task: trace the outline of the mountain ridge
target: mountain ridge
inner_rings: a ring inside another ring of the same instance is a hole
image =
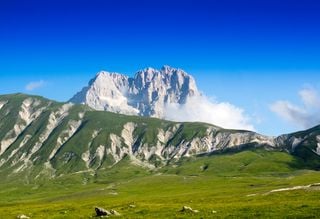
[[[240,151],[246,148],[263,148],[270,150],[285,151],[303,159],[313,167],[320,168],[319,155],[320,126],[307,131],[274,137],[264,136],[254,132],[242,130],[228,130],[210,124],[173,122],[160,119],[126,115],[94,110],[84,105],[57,102],[40,97],[21,94],[0,96],[0,173],[5,173],[9,175],[30,172],[37,178],[42,174],[46,174],[51,177],[82,171],[96,171],[102,168],[110,168],[128,156],[133,164],[149,168],[160,168],[170,163],[174,163],[185,157],[190,157],[200,155],[209,155],[215,152],[220,152],[232,150]]]
[[[0,146],[1,150],[0,159],[0,169],[6,169],[18,173],[34,166],[57,171],[64,171],[70,169],[70,172],[99,168],[104,165],[110,167],[128,155],[136,164],[148,166],[160,166],[171,160],[178,160],[182,157],[195,155],[234,146],[251,141],[268,141],[269,139],[253,132],[245,131],[229,131],[210,124],[196,123],[181,123],[143,117],[129,116],[100,111],[95,111],[85,106],[68,103],[60,103],[35,96],[18,94],[6,96],[0,96],[0,102],[5,103],[0,110]]]

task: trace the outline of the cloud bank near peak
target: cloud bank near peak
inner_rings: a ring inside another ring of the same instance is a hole
[[[233,129],[241,129],[255,131],[254,126],[250,122],[251,118],[245,114],[244,110],[231,104],[227,102],[219,102],[212,100],[206,96],[202,95],[203,96],[195,96],[188,99],[186,103],[182,105],[176,104],[167,104],[164,111],[165,118],[170,120],[177,121],[201,122],[210,123],[224,128]]]
[[[43,80],[39,80],[41,81],[34,81],[30,82],[25,86],[25,90],[29,91],[33,91],[42,87],[45,86],[46,82]]]
[[[320,97],[318,93],[315,89],[308,87],[310,88],[305,88],[299,91],[299,96],[302,103],[301,105],[294,104],[289,101],[285,100],[280,100],[273,103],[270,107],[271,110],[284,120],[302,128],[310,128],[319,124],[320,122]]]

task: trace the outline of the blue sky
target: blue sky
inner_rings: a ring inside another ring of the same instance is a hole
[[[320,3],[309,0],[299,1],[275,0],[263,1],[237,0],[214,1],[190,0],[178,1],[156,0],[152,1],[96,0],[63,0],[31,1],[3,0],[0,4],[0,94],[20,92],[37,94],[60,101],[66,101],[100,70],[115,71],[132,75],[138,70],[150,66],[158,68],[165,64],[184,69],[195,77],[199,87],[207,96],[215,97],[217,101],[230,103],[243,109],[250,117],[257,131],[273,135],[306,128],[297,122],[285,119],[269,109],[272,104],[280,100],[285,100],[292,105],[298,107],[303,116],[319,124],[318,117],[311,117],[318,108],[309,106],[299,97],[298,92],[306,88],[311,89],[315,94],[320,88]],[[26,90],[27,83],[40,81],[38,89]]]

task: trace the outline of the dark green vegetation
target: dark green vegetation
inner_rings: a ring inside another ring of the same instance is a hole
[[[75,105],[60,113],[62,107],[66,105],[38,97],[15,94],[0,97],[0,124],[1,153],[0,158],[0,218],[16,218],[20,213],[33,218],[87,218],[94,217],[94,207],[99,206],[108,209],[114,209],[121,214],[120,218],[320,218],[319,208],[320,188],[316,183],[320,183],[320,159],[317,153],[320,133],[319,127],[301,132],[281,136],[275,139],[275,145],[266,145],[253,142],[232,146],[231,140],[247,140],[247,135],[264,139],[252,132],[224,129],[211,125],[199,123],[176,123],[157,119],[120,115],[112,113],[93,111],[86,106]],[[206,137],[208,128],[215,128],[212,136],[220,141],[213,153],[202,153],[201,144],[193,156],[183,156],[177,157],[164,153],[162,158],[156,155],[147,158],[144,152],[138,153],[140,149],[149,152],[149,148],[159,144],[159,129],[173,133],[166,142],[162,142],[163,150],[173,146],[177,147],[196,138]],[[189,206],[200,213],[180,212],[183,206]],[[134,129],[124,128],[128,122],[135,124]],[[102,156],[98,153],[101,144],[105,146]],[[114,138],[119,140],[118,144],[111,150],[116,141],[112,140],[112,133]],[[87,162],[83,155],[89,150]],[[22,107],[24,100],[32,98]],[[152,168],[144,164],[150,164],[158,168]],[[41,114],[37,115],[38,109],[42,109]],[[283,188],[284,191],[270,191]]]

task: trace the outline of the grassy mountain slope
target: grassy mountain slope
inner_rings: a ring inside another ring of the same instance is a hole
[[[165,165],[169,162],[176,161],[183,157],[235,147],[252,143],[257,144],[261,141],[263,145],[270,142],[269,138],[252,132],[232,130],[226,130],[212,125],[200,123],[178,123],[151,118],[121,115],[108,112],[94,111],[83,105],[74,105],[67,103],[59,103],[39,97],[20,94],[0,96],[1,107],[0,112],[0,141],[1,145],[0,162],[0,175],[11,177],[25,175],[32,179],[40,177],[50,177],[82,171],[95,171],[102,169],[110,168],[127,156],[134,162],[142,166],[156,167]]]
[[[209,218],[319,218],[319,185],[320,173],[316,170],[320,161],[317,154],[319,127],[273,139],[252,132],[233,130],[226,130],[212,125],[199,123],[179,123],[149,118],[122,115],[106,112],[96,112],[85,106],[59,103],[39,97],[20,94],[0,96],[0,141],[1,145],[0,164],[0,218],[15,218],[21,213],[33,218],[94,218],[94,206],[117,210],[121,214],[120,218]],[[200,213],[180,212],[183,206],[190,206]]]
[[[310,129],[289,134],[280,136],[276,139],[279,145],[286,145],[287,149],[291,152],[290,153],[303,159],[306,164],[310,167],[315,169],[320,170],[320,126],[316,126]]]
[[[240,152],[236,154],[225,154],[191,158],[192,162],[186,160],[182,161],[176,166],[169,166],[163,169],[151,170],[132,165],[129,159],[124,159],[111,169],[99,172],[94,176],[80,173],[62,176],[41,183],[1,185],[0,202],[0,215],[4,218],[13,218],[20,214],[24,214],[36,218],[90,218],[94,216],[94,207],[99,206],[109,209],[115,209],[121,214],[120,218],[171,218],[282,218],[319,218],[318,208],[319,186],[315,186],[304,189],[270,192],[274,190],[319,183],[319,171],[302,170],[298,168],[300,160],[284,152],[269,152],[261,149]],[[188,213],[180,212],[183,206],[189,206],[199,211],[199,213]]]

